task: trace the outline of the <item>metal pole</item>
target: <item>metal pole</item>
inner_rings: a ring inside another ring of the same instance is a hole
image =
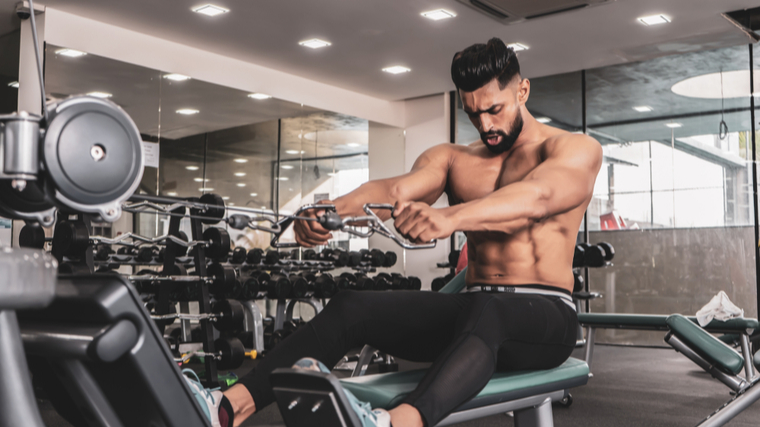
[[[582,114],[582,130],[583,134],[587,134],[588,131],[587,126],[587,118],[586,87],[586,70],[581,70]],[[584,243],[589,243],[588,209],[583,217],[584,233]],[[585,285],[585,291],[588,292],[590,288],[589,283],[589,272],[588,267],[584,267]],[[585,308],[586,312],[590,312],[590,300],[585,300]]]
[[[754,89],[753,45],[749,43],[750,77],[750,103],[751,125],[752,161],[752,181],[754,224],[754,243],[755,255],[756,277],[756,287],[757,291],[756,310],[760,310],[760,233],[758,217],[758,187],[756,155],[756,133],[755,112]]]

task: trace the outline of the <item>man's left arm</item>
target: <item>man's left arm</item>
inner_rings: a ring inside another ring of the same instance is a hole
[[[424,242],[447,237],[455,231],[491,231],[511,234],[546,218],[572,210],[586,202],[593,191],[594,183],[602,162],[602,149],[598,142],[586,135],[573,135],[561,136],[548,151],[546,160],[527,175],[523,180],[505,186],[483,198],[442,209],[434,209],[424,205],[415,203],[397,206],[395,227],[406,237],[417,242]]]

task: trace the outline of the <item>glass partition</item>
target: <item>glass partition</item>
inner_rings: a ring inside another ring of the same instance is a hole
[[[19,79],[20,32],[21,31],[17,30],[0,36],[0,58],[4,58],[0,62],[0,114],[9,114],[17,111]]]
[[[595,69],[586,71],[588,132],[604,146],[604,162],[595,186],[594,199],[587,212],[591,243],[608,240],[617,251],[611,268],[590,270],[590,290],[604,293],[604,298],[593,301],[591,311],[627,313],[682,314],[693,315],[721,289],[751,317],[757,315],[751,177],[749,58],[747,45],[664,57],[647,61]],[[660,344],[660,335],[631,331],[606,330],[600,336],[600,341]]]

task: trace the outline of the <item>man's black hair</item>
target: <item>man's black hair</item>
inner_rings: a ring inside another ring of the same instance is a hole
[[[492,38],[485,44],[475,44],[455,54],[452,61],[451,70],[452,79],[457,88],[467,92],[472,92],[484,86],[494,79],[498,79],[500,90],[504,88],[520,71],[519,63],[513,49],[506,46],[503,41],[498,38]]]

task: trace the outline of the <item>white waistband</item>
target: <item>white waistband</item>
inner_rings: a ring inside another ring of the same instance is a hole
[[[576,307],[571,296],[567,295],[566,293],[528,286],[523,285],[519,286],[493,285],[476,285],[471,287],[467,287],[464,292],[468,293],[475,292],[485,292],[508,293],[531,294],[554,296],[561,298],[565,303],[575,311]]]

